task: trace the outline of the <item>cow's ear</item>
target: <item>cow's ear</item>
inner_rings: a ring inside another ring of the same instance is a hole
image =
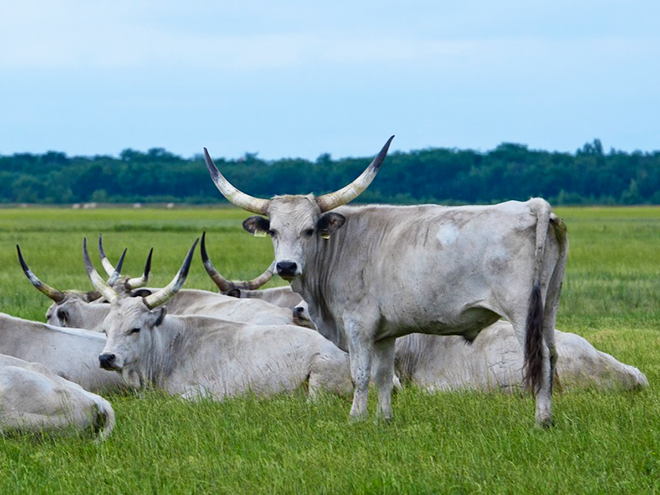
[[[95,291],[89,291],[91,292],[86,292],[83,297],[83,299],[87,302],[92,302],[100,298],[101,298],[101,294],[99,292]]]
[[[325,214],[320,217],[317,223],[317,230],[320,236],[325,239],[329,239],[331,235],[343,225],[346,219],[343,215],[334,212],[330,212]]]
[[[148,296],[152,294],[154,292],[152,291],[153,290],[141,288],[143,289],[138,289],[130,293],[130,297],[141,297],[143,298]]]
[[[167,313],[167,308],[164,306],[162,306],[157,309],[154,313],[156,316],[156,320],[153,327],[157,327],[161,325]]]
[[[241,290],[238,288],[233,288],[225,292],[223,292],[223,295],[236,298],[241,298]]]
[[[268,219],[260,216],[254,216],[245,220],[242,225],[245,230],[255,236],[260,237],[266,236],[268,231],[270,228],[270,223]]]

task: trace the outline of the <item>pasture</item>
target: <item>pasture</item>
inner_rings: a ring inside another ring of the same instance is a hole
[[[85,438],[20,437],[0,439],[0,493],[405,493],[601,493],[605,492],[650,493],[660,492],[660,239],[660,208],[557,208],[569,228],[570,252],[557,328],[585,336],[595,347],[639,368],[649,378],[650,388],[635,393],[580,391],[555,391],[553,405],[556,427],[544,431],[534,430],[534,404],[531,396],[468,392],[427,394],[409,387],[394,396],[394,419],[389,425],[372,420],[349,424],[350,398],[327,397],[309,404],[303,392],[267,400],[249,397],[219,402],[190,403],[154,392],[108,397],[116,412],[117,425],[107,442],[98,445]],[[250,214],[234,209],[217,208],[173,210],[131,209],[72,210],[27,208],[0,211],[0,311],[25,318],[42,321],[50,301],[31,286],[18,265],[15,246],[18,242],[32,271],[45,282],[57,288],[92,290],[82,264],[81,247],[83,235],[94,248],[99,233],[103,233],[105,251],[114,263],[124,247],[129,247],[123,272],[137,277],[141,272],[150,246],[155,248],[150,286],[163,286],[174,276],[193,240],[206,230],[208,251],[215,266],[227,279],[250,279],[264,271],[273,259],[270,239],[254,238],[243,231],[240,222]],[[214,285],[205,273],[197,251],[185,287],[213,290]],[[266,287],[282,284],[276,277]],[[372,418],[376,400],[370,396]]]

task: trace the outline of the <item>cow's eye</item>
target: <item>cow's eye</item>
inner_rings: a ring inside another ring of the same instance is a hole
[[[133,334],[138,333],[140,332],[140,328],[138,327],[131,329],[129,333],[129,334]]]
[[[314,229],[308,229],[304,231],[304,236],[308,238],[312,237],[314,234]]]
[[[271,229],[267,231],[268,235],[272,237],[272,238],[276,238],[277,236],[277,232],[274,230]]]

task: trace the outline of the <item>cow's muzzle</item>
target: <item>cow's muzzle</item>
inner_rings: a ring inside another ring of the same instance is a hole
[[[120,369],[116,363],[116,355],[109,353],[99,354],[99,364],[102,369],[111,370],[116,370]]]
[[[287,261],[281,261],[276,264],[276,269],[279,276],[286,280],[290,280],[294,278],[299,274],[298,270],[298,266],[295,262]]]

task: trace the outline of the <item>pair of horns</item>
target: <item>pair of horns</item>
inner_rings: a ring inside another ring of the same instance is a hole
[[[274,261],[270,267],[255,279],[248,281],[229,281],[222,276],[214,267],[207,254],[205,243],[205,232],[203,232],[200,245],[202,261],[208,274],[222,293],[227,292],[233,289],[254,290],[259,288],[269,281],[273,275]]]
[[[121,268],[120,262],[122,263],[127,250],[125,248],[116,269],[110,262],[105,254],[102,242],[102,234],[99,234],[98,249],[103,268],[110,277],[107,282],[110,286],[114,286],[118,279]],[[152,247],[149,252],[143,273],[141,277],[130,278],[126,281],[125,285],[128,290],[131,290],[146,286],[150,277],[151,263],[153,251]],[[112,279],[116,274],[116,279]]]
[[[389,147],[394,136],[391,136],[376,157],[357,179],[340,190],[317,197],[316,201],[323,213],[348,203],[361,194],[370,184],[378,172],[387,154]],[[256,198],[242,192],[229,183],[219,171],[212,160],[206,148],[204,148],[205,163],[216,186],[226,199],[236,206],[257,214],[267,215],[271,200]]]
[[[189,251],[182,265],[174,279],[164,288],[148,296],[143,299],[145,304],[149,309],[153,309],[163,304],[170,299],[179,291],[186,279],[192,259],[194,251],[199,239],[196,239]],[[87,249],[87,242],[85,237],[83,240],[83,257],[87,273],[94,286],[103,296],[107,300],[112,303],[120,298],[119,293],[112,288],[109,284],[102,279],[92,264]]]
[[[28,279],[32,284],[32,285],[45,295],[58,304],[62,303],[67,297],[65,293],[54,288],[41,281],[29,268],[22,255],[20,247],[18,244],[16,245],[19,261],[24,272]],[[92,301],[101,297],[100,293],[96,291],[85,293],[85,299],[88,301]],[[120,270],[123,262],[123,255],[118,264]]]

